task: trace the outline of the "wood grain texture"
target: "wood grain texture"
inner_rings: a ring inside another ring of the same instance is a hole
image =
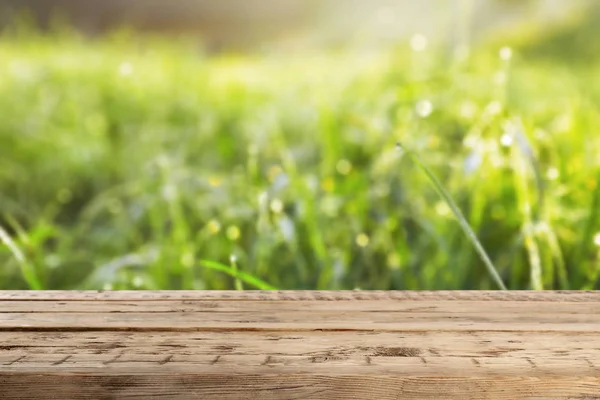
[[[236,399],[534,399],[600,399],[600,292],[417,292],[344,291],[336,292],[238,292],[150,291],[102,292],[0,291],[0,399],[62,398],[69,399],[169,398]]]

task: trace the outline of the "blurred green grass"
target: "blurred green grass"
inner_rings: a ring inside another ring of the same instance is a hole
[[[9,246],[0,246],[0,289],[230,289],[234,288],[329,289],[490,289],[496,287],[448,208],[428,182],[427,177],[394,147],[398,140],[416,151],[427,162],[456,201],[510,289],[597,289],[600,266],[600,162],[599,61],[588,58],[582,63],[536,56],[535,50],[548,45],[529,41],[522,52],[490,44],[474,48],[466,60],[431,46],[419,53],[403,43],[393,50],[368,53],[332,51],[287,55],[206,56],[193,45],[119,35],[89,42],[70,34],[40,35],[22,32],[0,38],[0,241]]]

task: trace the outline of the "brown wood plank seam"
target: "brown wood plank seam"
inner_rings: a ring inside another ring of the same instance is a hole
[[[0,293],[0,399],[98,399],[102,398],[235,399],[531,399],[600,399],[600,292],[559,291],[549,292],[519,291],[245,291],[5,291]]]

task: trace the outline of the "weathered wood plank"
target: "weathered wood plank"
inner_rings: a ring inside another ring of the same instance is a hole
[[[467,377],[452,379],[393,376],[349,376],[297,375],[282,376],[274,375],[247,375],[240,379],[229,374],[219,375],[189,374],[121,375],[108,377],[101,375],[39,375],[35,377],[23,375],[12,376],[9,383],[13,389],[5,398],[29,400],[33,398],[90,399],[138,398],[145,399],[157,398],[174,399],[265,399],[269,400],[290,399],[370,399],[393,400],[485,399],[512,400],[518,399],[541,400],[559,399],[566,400],[597,400],[599,383],[597,378],[578,379],[562,378],[541,379],[535,378],[473,378]],[[36,387],[37,397],[31,397],[33,383]],[[7,387],[1,374],[0,387]]]
[[[466,314],[471,313],[480,314],[489,311],[492,306],[489,302],[462,300],[444,301],[407,299],[409,300],[364,300],[360,301],[348,300],[327,301],[303,300],[290,301],[280,300],[263,301],[259,300],[231,300],[225,301],[181,300],[163,300],[129,301],[123,300],[101,301],[86,300],[74,301],[54,300],[38,301],[34,307],[31,301],[24,300],[2,301],[0,313],[101,313],[105,312],[116,313],[178,313],[182,312],[201,313],[235,313],[256,311],[258,301],[262,311],[285,312],[306,312],[306,310],[324,312],[376,312],[426,313],[437,314],[441,313]],[[555,302],[550,306],[540,305],[538,301],[503,301],[492,304],[496,313],[540,314],[553,315],[559,314],[578,315],[600,314],[600,301],[576,302],[577,306],[568,301]]]
[[[113,398],[195,398],[336,399],[340,398],[399,399],[600,399],[600,297],[598,292],[155,292],[8,292],[0,292],[0,399],[61,398],[80,399]]]
[[[0,291],[0,300],[4,301],[15,300],[48,300],[79,301],[87,299],[96,301],[125,300],[141,301],[146,300],[154,301],[158,299],[165,300],[217,300],[221,301],[230,300],[285,300],[289,301],[308,300],[330,301],[345,300],[417,300],[421,301],[429,299],[437,302],[457,300],[492,301],[549,301],[553,303],[564,301],[572,302],[585,301],[600,302],[600,291],[357,291],[209,291],[151,291]]]
[[[263,313],[256,311],[240,313],[195,313],[191,312],[171,313],[76,313],[55,314],[47,313],[0,313],[0,329],[9,330],[35,330],[39,331],[64,330],[121,330],[130,331],[167,330],[197,331],[202,330],[223,331],[294,331],[317,330],[340,330],[402,332],[438,330],[436,331],[550,331],[597,332],[600,319],[597,315],[597,321],[591,321],[589,315],[576,314],[570,315],[559,314],[555,316],[547,314],[522,315],[518,313],[495,313],[488,311],[484,314],[421,313],[363,312],[324,312],[306,311],[289,313],[271,311]]]

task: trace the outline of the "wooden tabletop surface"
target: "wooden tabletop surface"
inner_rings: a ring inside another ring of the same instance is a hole
[[[319,292],[315,291],[243,292],[221,291],[0,291],[0,399],[50,398],[55,399],[163,398],[174,399],[353,399],[600,399],[600,292],[464,291],[349,291]]]

